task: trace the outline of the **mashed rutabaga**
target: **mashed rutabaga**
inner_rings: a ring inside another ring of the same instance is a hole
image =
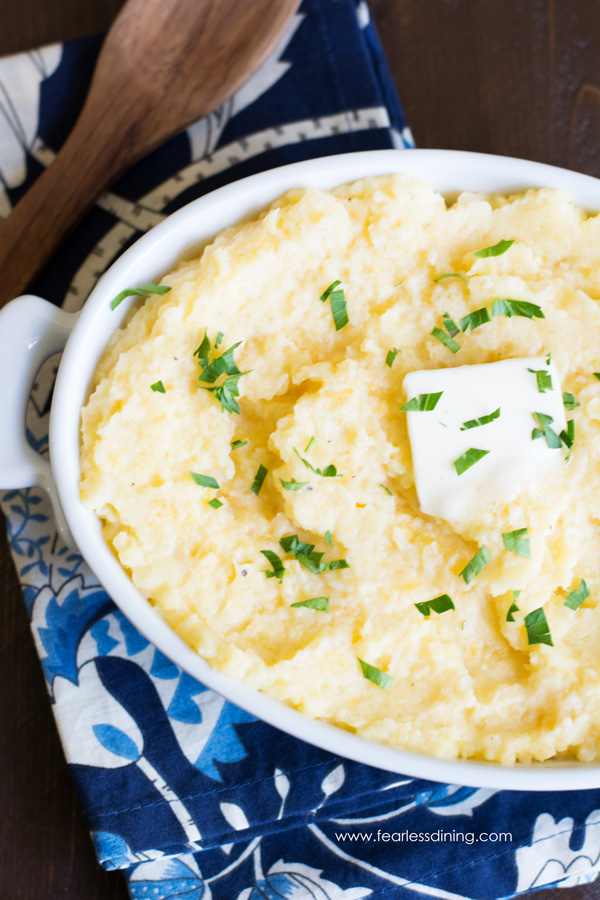
[[[112,339],[99,366],[82,421],[82,498],[102,518],[104,535],[133,581],[178,633],[213,666],[315,717],[377,740],[443,757],[473,757],[510,763],[557,756],[597,759],[600,734],[600,380],[600,218],[588,217],[557,190],[538,190],[509,198],[464,194],[450,207],[429,187],[396,175],[358,181],[330,192],[308,189],[288,193],[255,221],[224,231],[197,260],[185,262],[162,280],[170,292],[151,296]],[[453,523],[422,514],[415,489],[402,383],[407,372],[549,354],[556,366],[576,433],[571,457],[555,478],[503,505],[473,505],[468,515]],[[455,336],[458,353],[431,332],[443,328],[446,311],[454,322],[505,298],[537,305],[545,318],[503,314]],[[498,255],[474,255],[503,241],[515,243]],[[469,584],[459,575],[484,546],[488,553],[472,565]]]

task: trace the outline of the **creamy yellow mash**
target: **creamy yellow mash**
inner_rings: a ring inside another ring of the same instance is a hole
[[[96,372],[93,391],[82,415],[82,498],[102,519],[105,538],[140,591],[212,666],[318,719],[390,744],[447,758],[468,757],[511,763],[558,756],[592,760],[600,756],[600,380],[600,218],[584,215],[561,191],[541,190],[511,197],[464,194],[451,207],[428,186],[397,175],[364,180],[327,192],[312,189],[289,192],[256,220],[222,232],[197,260],[185,262],[162,280],[171,292],[149,298],[112,339]],[[576,429],[571,459],[552,482],[534,485],[508,505],[473,506],[468,516],[453,524],[421,513],[415,489],[402,385],[407,372],[550,354],[563,386],[580,405],[567,412]],[[455,354],[431,334],[447,310],[455,322],[501,297],[541,306],[545,318],[501,315],[456,338],[461,350]],[[543,608],[553,644],[531,644],[525,616]],[[527,527],[531,558],[504,549],[502,534]],[[491,560],[467,585],[459,574],[483,545]],[[240,341],[229,355],[229,369],[215,382],[199,380],[217,358]],[[455,608],[425,616],[416,606],[447,593]],[[473,252],[506,239],[515,243],[498,257],[478,258]],[[590,595],[576,610],[563,604],[584,579]],[[220,386],[225,377],[239,394],[201,389]]]

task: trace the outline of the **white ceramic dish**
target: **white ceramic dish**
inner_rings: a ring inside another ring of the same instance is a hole
[[[85,559],[116,603],[141,632],[182,668],[241,707],[282,730],[339,755],[391,771],[434,780],[483,787],[528,790],[573,790],[600,787],[600,764],[554,763],[507,767],[492,763],[442,760],[376,743],[306,716],[214,670],[173,632],[133,585],[102,538],[99,521],[79,500],[79,439],[80,413],[94,369],[111,333],[121,322],[132,300],[111,311],[110,300],[124,288],[159,280],[182,257],[225,227],[259,211],[289,188],[308,186],[328,188],[368,175],[403,172],[428,182],[451,199],[462,190],[507,193],[545,185],[570,191],[579,207],[600,212],[600,181],[587,176],[528,161],[455,151],[413,150],[364,152],[308,161],[259,174],[226,186],[182,208],[143,237],[111,266],[96,286],[79,315],[69,315],[35,296],[17,298],[0,313],[0,373],[4,387],[0,403],[0,486],[19,489],[36,484],[50,492],[60,527],[77,544]],[[52,403],[50,426],[50,464],[29,448],[24,435],[25,406],[36,373],[44,359],[65,346]]]

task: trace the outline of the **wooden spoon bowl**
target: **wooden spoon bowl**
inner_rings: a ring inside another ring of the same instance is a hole
[[[199,118],[219,107],[251,76],[268,55],[299,4],[299,0],[128,0],[111,28],[102,47],[86,102],[71,134],[50,167],[38,179],[0,227],[0,307],[25,290],[67,236],[95,202],[97,196],[134,163]]]

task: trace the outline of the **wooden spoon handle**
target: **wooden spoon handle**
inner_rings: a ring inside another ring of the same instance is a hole
[[[53,255],[58,247],[91,207],[99,193],[119,175],[125,164],[118,146],[108,155],[103,146],[105,135],[98,134],[93,122],[82,116],[78,124],[54,161],[29,189],[4,222],[0,223],[0,307],[23,292]]]

